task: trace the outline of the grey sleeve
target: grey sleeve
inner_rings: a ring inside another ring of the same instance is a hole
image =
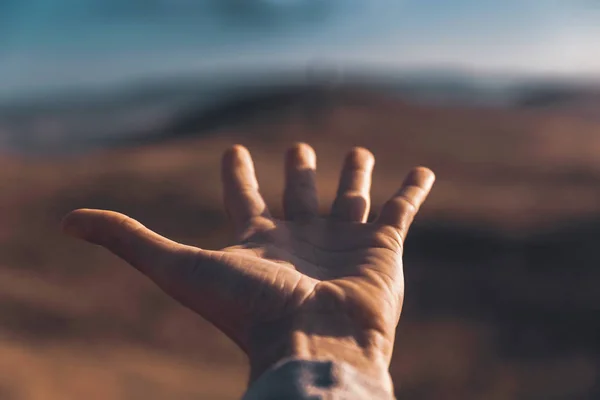
[[[242,400],[277,400],[281,399],[292,400],[357,400],[361,399],[378,400],[391,400],[395,398],[393,394],[386,391],[377,384],[359,373],[353,368],[346,364],[328,361],[313,361],[290,359],[279,363],[263,374],[249,389]]]

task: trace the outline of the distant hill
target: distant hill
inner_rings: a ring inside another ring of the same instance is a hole
[[[516,103],[517,107],[540,109],[572,113],[587,118],[594,118],[600,121],[600,86],[582,87],[578,86],[554,85],[549,85],[532,89],[524,88],[520,97]]]
[[[300,71],[254,72],[207,77],[182,76],[168,81],[152,82],[137,82],[105,88],[101,91],[80,89],[62,93],[51,93],[34,98],[24,98],[0,102],[0,148],[29,152],[60,153],[78,151],[88,148],[122,145],[208,131],[248,118],[259,118],[276,115],[291,107],[302,106],[313,117],[327,111],[331,105],[358,102],[375,105],[381,102],[400,100],[407,103],[448,107],[535,109],[595,118],[600,115],[600,85],[480,75],[459,71],[442,70],[388,71],[341,71],[326,68],[314,69]]]

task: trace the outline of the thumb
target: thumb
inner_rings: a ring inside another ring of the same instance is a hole
[[[181,261],[181,250],[184,246],[161,236],[147,228],[135,220],[125,215],[116,212],[99,210],[80,209],[70,213],[62,220],[61,229],[68,235],[102,246],[154,280],[160,276],[163,269],[173,266]]]

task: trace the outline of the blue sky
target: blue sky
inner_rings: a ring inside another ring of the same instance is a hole
[[[225,67],[299,65],[318,60],[345,66],[384,65],[388,67],[461,67],[481,71],[571,75],[600,75],[600,2],[595,0],[235,0],[0,0],[0,90],[11,93],[78,85],[90,86],[147,77],[165,77],[182,73],[207,72]]]

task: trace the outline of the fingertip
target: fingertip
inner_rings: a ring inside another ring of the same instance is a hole
[[[60,223],[60,228],[62,232],[70,236],[78,238],[85,238],[87,235],[83,219],[93,211],[88,209],[77,209],[66,214],[62,219]]]
[[[221,167],[221,176],[226,190],[237,188],[241,185],[245,185],[249,184],[253,185],[257,185],[256,181],[254,165],[250,152],[245,146],[238,144],[232,146],[223,153]]]
[[[347,155],[345,161],[346,166],[354,169],[373,168],[375,161],[375,157],[371,151],[363,147],[357,146],[358,147],[353,147]]]
[[[305,165],[315,169],[316,166],[316,153],[312,146],[306,143],[302,142],[296,142],[290,147],[286,153],[286,163],[288,166]]]
[[[433,185],[436,179],[434,172],[430,169],[426,167],[422,166],[418,166],[411,169],[406,178],[404,182],[403,186],[415,186],[427,191],[429,191]]]
[[[61,227],[63,232],[71,236],[101,245],[109,236],[119,233],[118,227],[125,227],[127,222],[139,224],[138,222],[133,220],[125,215],[117,212],[105,210],[91,209],[77,209],[67,214],[61,222]]]
[[[296,142],[291,145],[288,151],[301,153],[304,152],[311,152],[315,153],[313,147],[309,144],[305,142]]]
[[[222,158],[222,162],[224,166],[229,166],[249,160],[251,156],[249,150],[244,146],[240,144],[235,144],[227,149],[223,154]]]
[[[244,145],[240,144],[235,144],[228,148],[225,152],[235,156],[244,155],[249,153],[249,150]]]

